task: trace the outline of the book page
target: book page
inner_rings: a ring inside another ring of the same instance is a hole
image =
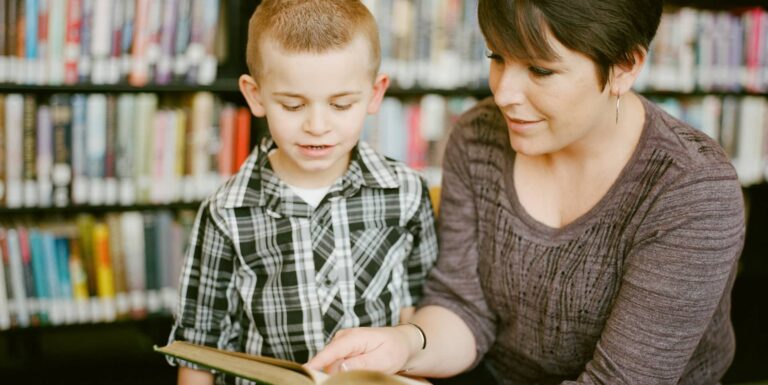
[[[235,352],[231,352],[180,341],[176,341],[164,347],[155,347],[155,350],[164,354],[243,378],[278,385],[315,385],[314,381],[299,364],[287,361]]]

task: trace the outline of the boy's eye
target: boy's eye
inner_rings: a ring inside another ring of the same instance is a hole
[[[529,71],[535,76],[539,77],[543,77],[551,75],[554,73],[553,71],[543,68],[535,66],[529,66]]]
[[[345,104],[335,103],[331,103],[331,106],[335,109],[341,111],[347,110],[351,108],[351,104]]]
[[[292,112],[300,110],[303,106],[302,104],[292,105],[285,104],[281,104],[282,108],[287,111],[291,111]]]

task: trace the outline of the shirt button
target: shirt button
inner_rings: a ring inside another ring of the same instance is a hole
[[[327,277],[323,280],[323,284],[328,287],[333,286],[334,282],[331,278]]]

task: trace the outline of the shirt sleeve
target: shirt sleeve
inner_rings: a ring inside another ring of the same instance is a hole
[[[709,346],[701,340],[709,326],[724,330],[718,333],[731,333],[727,321],[714,319],[717,309],[727,317],[729,293],[735,276],[735,266],[744,242],[744,209],[742,191],[732,170],[704,172],[689,172],[660,196],[644,221],[627,259],[620,289],[592,358],[576,381],[568,381],[563,384],[676,384],[684,377],[688,383],[703,383],[696,380],[698,376],[709,379],[726,370],[732,356],[731,346]],[[691,368],[687,366],[700,344],[707,350],[718,349],[723,352],[706,352],[724,358],[702,368]]]
[[[169,343],[175,340],[183,341],[230,350],[239,350],[235,343],[240,332],[239,317],[240,301],[236,289],[236,281],[234,275],[236,259],[231,239],[213,217],[210,204],[206,201],[199,210],[190,235],[190,244],[186,252],[179,285],[179,304],[169,339]],[[183,365],[197,368],[196,366],[179,360]]]
[[[496,333],[495,316],[487,304],[480,283],[478,269],[478,240],[477,214],[475,205],[471,164],[466,155],[468,150],[466,141],[463,137],[470,127],[463,127],[459,125],[453,131],[447,144],[444,157],[442,189],[438,219],[439,243],[439,254],[436,266],[432,271],[425,286],[425,297],[419,306],[435,305],[448,309],[459,316],[466,324],[474,335],[477,353],[473,367],[477,365],[494,341]],[[479,147],[472,151],[483,151]]]
[[[403,307],[414,306],[422,297],[424,283],[430,270],[433,266],[437,257],[438,248],[436,235],[434,214],[426,182],[420,178],[421,183],[419,207],[407,225],[407,229],[413,236],[413,242],[412,251],[405,261],[403,284],[406,286],[402,292],[407,294],[403,300]]]

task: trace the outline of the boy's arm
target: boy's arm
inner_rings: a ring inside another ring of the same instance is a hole
[[[229,232],[222,225],[222,221],[211,207],[210,200],[202,204],[190,234],[190,243],[186,253],[179,286],[179,303],[169,341],[178,340],[230,350],[237,350],[239,346],[233,346],[232,341],[238,340],[231,335],[239,330],[237,314],[241,305],[236,289],[237,281],[234,277],[237,262],[236,255]],[[194,369],[198,366],[185,362],[179,362]]]
[[[400,311],[400,318],[399,323],[405,323],[409,322],[415,311],[415,307],[413,306],[409,306],[407,307],[403,307]]]
[[[178,373],[178,385],[214,385],[214,379],[213,374],[207,371],[192,369],[192,368],[180,366]]]
[[[435,217],[426,182],[423,178],[420,178],[421,196],[417,210],[407,225],[407,229],[413,236],[413,249],[405,261],[404,287],[403,291],[407,297],[403,300],[404,305],[409,306],[415,305],[421,297],[424,284],[428,273],[435,263],[437,256],[437,239],[435,227]],[[405,320],[401,316],[401,321]]]

